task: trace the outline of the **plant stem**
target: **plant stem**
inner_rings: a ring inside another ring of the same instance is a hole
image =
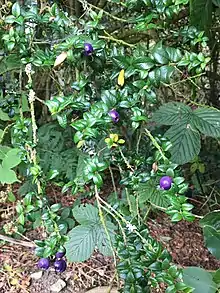
[[[32,243],[25,241],[21,240],[17,240],[13,238],[3,235],[0,234],[0,240],[6,241],[17,245],[21,245],[27,247],[34,248],[37,246],[33,243]]]
[[[148,136],[152,142],[153,144],[158,150],[161,155],[161,156],[165,162],[167,159],[158,143],[157,142],[148,129],[145,128],[145,131]]]

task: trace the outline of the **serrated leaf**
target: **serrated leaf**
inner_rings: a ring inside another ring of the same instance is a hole
[[[175,124],[180,123],[183,121],[187,121],[192,112],[191,108],[181,103],[175,102],[170,102],[161,106],[153,115],[152,120],[160,124],[165,125],[177,125]]]
[[[1,184],[10,184],[20,181],[17,178],[16,174],[13,170],[7,169],[2,167],[2,165],[0,165],[0,180]]]
[[[106,234],[104,227],[100,224],[96,229],[95,233],[97,244],[97,246],[99,250],[103,255],[108,256],[112,256],[112,253],[111,244]],[[107,221],[106,225],[109,233],[110,238],[113,239],[113,231],[110,229],[108,229],[109,224]]]
[[[215,293],[217,289],[217,285],[213,282],[212,277],[212,276],[210,273],[203,269],[198,267],[189,267],[183,270],[183,280],[185,284],[191,287],[195,288],[196,289],[192,292],[195,293]]]
[[[68,234],[69,239],[66,243],[65,245],[66,251],[66,256],[69,262],[82,262],[88,259],[92,254],[95,248],[95,243],[93,237],[94,226],[85,226],[81,225],[72,229]]]
[[[216,229],[216,230],[220,230],[220,212],[218,211],[214,211],[212,212],[211,212],[207,214],[200,220],[200,224],[202,227],[209,226],[210,226]]]
[[[205,226],[203,230],[205,242],[206,246],[211,253],[218,259],[220,259],[220,235],[219,231],[218,231],[214,228],[210,226]]]
[[[201,146],[200,135],[198,131],[190,124],[185,122],[171,126],[171,128],[164,135],[168,137],[172,144],[172,146],[170,150],[171,154],[171,158],[172,162],[179,164],[184,164],[194,159],[197,154],[198,156]]]
[[[193,117],[192,117],[196,127],[200,130],[199,131],[208,136],[215,137],[217,138],[220,137],[220,111],[216,109],[206,108],[199,108],[194,111],[193,112]]]
[[[63,51],[65,52],[63,52],[59,55],[57,56],[54,64],[54,67],[58,66],[64,62],[67,57],[67,52]]]
[[[77,222],[83,225],[93,225],[100,222],[99,221],[98,209],[94,206],[90,204],[85,204],[87,205],[83,206],[82,205],[74,207],[72,211],[73,215]]]
[[[19,153],[21,151],[18,149],[12,149],[8,151],[5,156],[2,162],[3,169],[4,168],[5,168],[9,169],[14,167],[20,164],[21,161]]]
[[[155,182],[155,180],[149,180],[148,182],[144,183],[140,183],[138,186],[137,193],[140,205],[148,201],[149,202],[158,206],[163,207],[168,207],[169,205],[169,200],[165,197],[161,191],[162,190],[157,189],[158,182]]]
[[[0,145],[0,160],[3,160],[6,154],[11,148],[7,146]]]

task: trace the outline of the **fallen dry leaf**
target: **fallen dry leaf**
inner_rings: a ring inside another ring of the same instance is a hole
[[[55,61],[54,66],[55,67],[63,63],[67,57],[67,52],[63,52],[59,55],[58,55]]]

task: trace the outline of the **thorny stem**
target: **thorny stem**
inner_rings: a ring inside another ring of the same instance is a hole
[[[120,153],[124,161],[127,166],[127,168],[131,170],[133,173],[134,171],[134,169],[133,168],[128,161],[124,155],[120,147],[119,149]]]
[[[112,244],[112,241],[107,228],[106,225],[104,217],[102,210],[102,206],[100,202],[100,199],[97,187],[95,184],[95,195],[98,207],[99,212],[99,216],[104,229],[110,244],[113,255],[115,266],[117,265],[116,255]]]
[[[0,240],[9,242],[17,245],[21,245],[27,247],[33,248],[37,246],[33,243],[26,241],[16,239],[3,235],[0,234]]]
[[[109,204],[100,197],[98,193],[96,194],[98,195],[96,195],[100,202],[101,202],[110,210],[125,224],[127,225],[125,226],[129,226],[130,225],[129,221],[128,221],[118,212]],[[143,243],[147,244],[149,249],[152,250],[153,250],[153,248],[141,234],[136,230],[132,231],[143,241]]]
[[[14,125],[16,123],[12,123],[10,124],[5,127],[3,132],[0,138],[0,144],[1,144],[3,140],[5,135],[10,127]]]
[[[135,46],[134,44],[130,44],[122,40],[115,38],[105,31],[104,31],[107,36],[99,36],[99,38],[113,41],[119,44],[122,44],[129,47],[133,47]]]
[[[33,162],[34,166],[38,166],[37,163],[37,159],[36,148],[35,150],[37,143],[37,126],[35,116],[35,112],[34,103],[36,96],[35,98],[35,93],[32,88],[32,71],[30,67],[29,69],[27,65],[25,70],[26,74],[28,77],[28,84],[30,87],[29,95],[28,99],[30,107],[31,116],[32,126],[33,138],[34,148],[30,148],[31,158]],[[40,195],[42,192],[40,181],[37,177],[36,181],[38,194]]]
[[[145,131],[148,136],[152,142],[153,144],[158,150],[161,155],[161,156],[165,162],[167,159],[158,143],[157,142],[148,129],[145,128]]]
[[[106,11],[101,8],[94,5],[84,0],[78,0],[78,1],[83,4],[85,11],[87,6],[88,6],[95,9],[103,12],[103,13],[111,18],[121,22],[128,23],[129,23],[129,21],[125,19],[119,18]]]
[[[117,191],[115,183],[113,174],[112,169],[109,165],[109,169],[111,177],[113,187],[115,194],[116,195],[117,195]]]

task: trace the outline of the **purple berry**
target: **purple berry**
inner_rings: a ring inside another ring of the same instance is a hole
[[[58,259],[62,258],[65,254],[65,251],[60,251],[56,253],[55,257]]]
[[[84,46],[84,52],[86,56],[88,56],[92,55],[92,54],[94,50],[93,46],[89,43],[85,43]]]
[[[163,176],[160,180],[160,188],[165,190],[169,190],[171,188],[172,182],[172,178],[168,176]]]
[[[41,258],[38,262],[38,266],[39,268],[47,270],[49,268],[50,264],[50,260],[47,258]]]
[[[55,271],[60,273],[65,271],[67,267],[66,261],[62,259],[58,259],[60,260],[56,260],[54,263],[54,265]]]
[[[120,117],[119,113],[115,110],[113,109],[111,110],[110,110],[108,114],[109,114],[112,119],[113,122],[117,123],[119,121]]]

